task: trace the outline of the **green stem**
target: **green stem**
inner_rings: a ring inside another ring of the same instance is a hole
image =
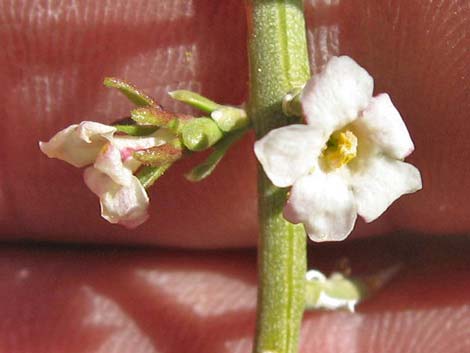
[[[274,187],[260,168],[259,173],[259,201],[260,237],[258,261],[259,265],[259,283],[257,325],[254,353],[297,353],[298,341],[305,300],[306,236],[302,225],[294,225],[284,220],[282,210],[286,202],[287,190]],[[292,89],[305,83],[310,76],[309,71],[302,0],[246,0],[249,31],[250,89],[249,115],[253,121],[257,137],[260,138],[272,129],[287,124],[289,119],[282,113],[281,103],[283,96]]]

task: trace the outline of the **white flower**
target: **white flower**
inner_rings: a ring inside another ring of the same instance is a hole
[[[175,137],[168,130],[162,129],[151,135],[144,137],[121,136],[115,135],[117,128],[94,122],[86,121],[76,125],[72,125],[59,132],[48,142],[40,142],[41,151],[51,158],[57,158],[67,162],[77,167],[82,167],[93,164],[84,170],[84,180],[87,186],[100,198],[101,216],[111,223],[118,223],[129,228],[134,228],[146,221],[148,217],[147,211],[149,200],[145,190],[139,181],[133,174],[142,164],[132,157],[132,151],[144,149],[165,144]]]
[[[311,239],[317,241],[343,240],[352,231],[358,213],[368,222],[375,220],[401,195],[414,192],[421,188],[420,172],[414,166],[401,161],[413,151],[414,147],[404,122],[386,93],[372,98],[373,78],[349,56],[333,57],[321,73],[309,80],[302,92],[301,102],[307,125],[292,125],[273,130],[255,144],[255,153],[269,179],[278,187],[292,186],[288,202],[284,209],[284,217],[292,223],[303,223]]]

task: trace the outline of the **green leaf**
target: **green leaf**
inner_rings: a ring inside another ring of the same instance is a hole
[[[156,126],[142,126],[134,124],[132,125],[112,125],[118,130],[116,131],[122,132],[128,135],[135,136],[144,136],[149,135],[156,131],[160,127]]]
[[[145,189],[147,189],[151,187],[155,182],[157,180],[162,176],[171,165],[171,163],[169,163],[157,167],[149,166],[145,166],[140,169],[136,176]]]
[[[154,100],[142,92],[132,85],[122,80],[116,78],[108,77],[104,79],[104,86],[111,88],[116,88],[123,94],[133,103],[138,106],[144,107],[149,106],[153,107],[157,107],[158,105]]]
[[[193,182],[197,182],[202,180],[209,176],[214,170],[218,164],[232,145],[242,137],[246,131],[246,130],[242,131],[239,131],[226,136],[226,137],[215,145],[214,146],[214,150],[205,161],[201,164],[197,166],[185,175],[186,179]]]
[[[202,111],[207,113],[211,113],[222,106],[194,92],[186,90],[177,90],[168,93],[174,99],[180,101],[196,108]]]

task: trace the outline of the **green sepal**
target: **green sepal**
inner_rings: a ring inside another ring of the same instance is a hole
[[[116,78],[110,77],[106,77],[104,80],[104,86],[111,88],[116,88],[123,94],[133,103],[138,106],[144,107],[149,106],[153,107],[157,107],[158,105],[154,100],[142,92],[132,85],[122,80]]]
[[[217,124],[222,131],[227,132],[236,130],[247,127],[251,123],[247,115],[245,110],[239,108],[228,106],[223,106],[216,110],[211,113],[211,117]]]
[[[173,163],[182,157],[182,151],[181,147],[176,147],[171,144],[164,144],[166,145],[158,146],[154,147],[143,150],[136,151],[133,153],[133,157],[145,165],[150,166],[158,167],[169,163]]]
[[[223,136],[222,132],[217,125],[212,119],[203,117],[190,120],[184,123],[181,129],[181,135],[183,144],[191,151],[201,151],[211,147],[219,141]]]
[[[134,120],[137,124],[142,125],[165,126],[172,120],[175,118],[175,114],[170,113],[162,110],[158,108],[150,107],[143,107],[132,110],[131,115],[132,120]]]
[[[198,182],[204,179],[210,175],[215,169],[218,164],[222,159],[231,146],[241,138],[245,134],[246,130],[242,131],[238,131],[234,133],[226,135],[225,137],[214,146],[214,150],[208,157],[205,161],[194,168],[188,173],[184,175],[186,179],[192,182]]]
[[[112,125],[118,130],[116,131],[122,132],[128,135],[135,136],[144,136],[149,135],[153,133],[158,130],[159,126],[142,126],[134,124],[130,125]]]
[[[177,90],[168,93],[174,99],[181,102],[185,103],[202,111],[209,114],[222,106],[194,92],[186,90]]]
[[[171,163],[170,163],[155,167],[153,166],[145,166],[140,169],[136,176],[139,180],[143,187],[146,189],[150,188],[166,171],[171,165]]]

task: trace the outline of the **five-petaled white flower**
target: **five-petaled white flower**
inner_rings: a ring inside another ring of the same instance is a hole
[[[143,137],[124,136],[116,135],[116,128],[111,126],[89,121],[85,121],[77,125],[72,125],[59,132],[48,142],[40,142],[40,148],[48,157],[63,160],[76,167],[83,167],[93,164],[84,170],[84,180],[89,189],[97,195],[100,199],[102,217],[112,223],[118,223],[129,228],[134,228],[146,221],[148,217],[147,209],[149,202],[147,194],[140,182],[133,174],[142,164],[132,157],[132,151],[140,150],[165,144],[174,138],[173,134],[165,129],[161,129],[151,135]]]
[[[415,149],[403,120],[386,93],[373,97],[373,78],[351,58],[344,56],[332,58],[321,73],[311,78],[303,89],[300,98],[306,125],[292,125],[273,130],[255,144],[255,153],[269,179],[278,187],[292,187],[288,201],[284,209],[284,217],[292,223],[303,223],[311,239],[317,241],[343,240],[352,231],[358,213],[368,222],[375,220],[401,195],[414,192],[421,188],[420,172],[413,166],[402,161]]]

